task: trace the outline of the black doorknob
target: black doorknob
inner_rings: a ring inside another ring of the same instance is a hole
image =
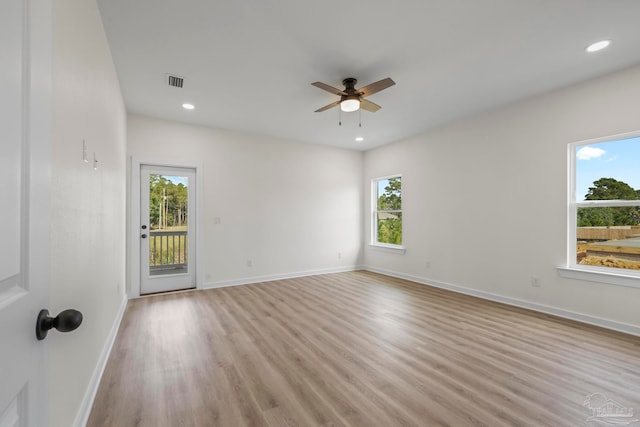
[[[142,233],[141,238],[146,238],[147,236],[146,232],[145,234],[143,234]]]
[[[38,340],[43,340],[47,335],[50,329],[54,328],[61,332],[69,332],[74,330],[79,327],[83,320],[83,316],[81,312],[73,309],[68,309],[61,312],[54,318],[49,316],[49,311],[43,308],[38,315],[36,325],[36,336]]]

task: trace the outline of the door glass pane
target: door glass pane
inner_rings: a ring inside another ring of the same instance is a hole
[[[149,272],[150,276],[159,275],[188,273],[188,209],[188,177],[150,174],[149,179],[149,222],[150,226],[149,241]]]

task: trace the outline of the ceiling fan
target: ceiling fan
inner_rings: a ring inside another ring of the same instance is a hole
[[[345,78],[342,83],[345,87],[343,91],[321,82],[310,83],[314,86],[336,95],[340,96],[340,100],[336,101],[317,110],[314,112],[321,112],[340,105],[341,111],[348,112],[356,111],[361,108],[367,111],[374,112],[378,111],[382,107],[364,98],[368,96],[383,90],[395,84],[391,78],[386,78],[358,89],[354,88],[357,81],[355,78]]]

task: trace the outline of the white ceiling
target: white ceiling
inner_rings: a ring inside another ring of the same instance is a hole
[[[98,0],[103,22],[129,112],[161,118],[300,141],[364,150],[411,136],[457,119],[540,93],[640,63],[640,0],[327,0]],[[357,88],[390,76],[397,84],[368,98],[383,107],[377,113],[362,112],[362,128],[358,128],[358,113],[342,113],[342,126],[338,126],[338,107],[318,114],[313,111],[338,98],[309,84],[317,80],[342,89],[341,80],[347,77],[358,78]],[[612,46],[597,54],[586,54],[585,46],[601,39],[612,39]],[[168,72],[185,78],[184,89],[168,87],[164,78]],[[189,112],[180,107],[186,101],[197,107]],[[355,136],[364,136],[364,142],[354,142]]]

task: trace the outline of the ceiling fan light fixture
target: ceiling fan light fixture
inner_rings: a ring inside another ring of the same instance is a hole
[[[360,100],[356,98],[350,98],[352,99],[347,99],[343,101],[340,103],[340,107],[343,112],[352,112],[357,111],[360,107]]]

